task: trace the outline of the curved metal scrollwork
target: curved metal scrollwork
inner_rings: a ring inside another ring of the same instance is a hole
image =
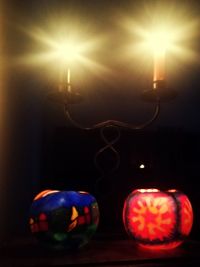
[[[155,107],[153,115],[150,119],[141,124],[137,125],[134,125],[130,123],[123,122],[116,120],[109,120],[103,121],[99,123],[95,124],[91,126],[84,126],[82,125],[71,117],[71,115],[68,106],[65,105],[65,106],[64,110],[68,120],[76,127],[80,129],[87,130],[91,130],[100,128],[111,125],[129,129],[134,130],[138,130],[143,129],[148,126],[155,121],[158,116],[160,112],[160,101],[158,100]]]
[[[114,146],[118,141],[120,138],[120,128],[111,124],[103,127],[102,127],[100,131],[101,137],[105,144],[105,146],[99,149],[95,155],[94,160],[95,165],[101,174],[101,176],[96,180],[95,185],[95,190],[97,194],[99,190],[100,192],[100,183],[103,182],[103,181],[106,176],[106,174],[109,174],[110,180],[109,178],[110,182],[112,177],[111,174],[113,173],[119,168],[120,162],[120,156],[118,152],[114,147]],[[109,170],[105,170],[105,169],[100,162],[100,158],[102,154],[106,152],[106,151],[110,151],[113,159],[114,159],[114,162]],[[109,130],[114,130],[114,137],[113,135],[113,131],[112,134],[112,139],[110,136]],[[112,187],[108,190],[112,192]]]
[[[106,171],[105,170],[99,162],[99,159],[102,154],[109,150],[111,151],[114,159],[115,159],[115,163],[113,164],[112,168],[109,169],[109,174],[113,173],[115,171],[119,168],[120,162],[120,156],[116,149],[114,147],[115,144],[119,141],[120,137],[120,128],[124,128],[132,130],[139,130],[143,129],[151,124],[155,121],[159,114],[160,110],[160,101],[158,100],[155,107],[153,115],[150,119],[138,125],[134,125],[130,123],[123,122],[116,120],[108,120],[95,124],[91,126],[84,126],[72,118],[69,109],[67,105],[66,104],[64,110],[67,118],[75,127],[84,130],[88,130],[100,129],[101,138],[105,144],[106,145],[99,149],[95,155],[94,160],[95,165],[101,174],[101,175],[96,181],[95,186],[95,190],[98,194],[98,191],[99,185],[106,175]],[[112,138],[108,137],[108,130],[111,130],[110,129],[115,130],[115,134]]]

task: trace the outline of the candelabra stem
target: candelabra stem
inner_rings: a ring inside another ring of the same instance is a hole
[[[101,137],[105,144],[105,146],[104,146],[98,150],[96,154],[95,153],[94,162],[96,167],[100,172],[101,173],[100,177],[96,180],[95,185],[95,191],[97,194],[104,195],[106,198],[107,193],[109,193],[110,194],[113,190],[113,183],[109,183],[110,187],[108,185],[109,180],[110,182],[112,176],[110,174],[117,170],[119,168],[120,162],[120,156],[116,149],[114,148],[114,144],[116,144],[120,138],[120,128],[123,128],[133,130],[139,130],[143,129],[148,126],[155,121],[158,116],[160,112],[160,102],[158,99],[157,101],[153,115],[150,119],[145,122],[138,125],[133,125],[133,124],[120,121],[116,120],[109,120],[100,122],[89,127],[86,127],[82,125],[72,118],[69,110],[69,106],[67,105],[64,106],[64,111],[67,118],[75,127],[84,130],[89,130],[100,129],[100,131]],[[111,178],[107,180],[107,187],[103,186],[104,191],[101,190],[100,184],[102,183],[106,176],[105,168],[103,168],[99,161],[101,154],[108,150],[112,152],[114,156],[115,161],[112,167],[109,171],[109,178]],[[109,138],[106,134],[106,130],[108,129],[114,129],[117,133],[115,137],[113,138]],[[105,188],[107,188],[107,190],[109,192],[105,192]]]
[[[99,149],[95,155],[94,160],[94,164],[101,174],[99,178],[96,180],[95,185],[95,191],[98,196],[98,194],[103,195],[101,194],[102,192],[105,197],[108,193],[110,194],[113,190],[113,183],[111,182],[113,177],[111,174],[113,173],[119,168],[120,164],[120,156],[118,152],[114,147],[115,143],[117,143],[120,138],[121,135],[119,127],[111,125],[103,126],[100,130],[101,137],[105,144],[106,145]],[[104,160],[104,162],[101,162],[101,155],[106,152],[106,151],[111,153],[112,159],[113,160],[111,168],[108,169],[107,166],[103,166],[103,163],[108,160]],[[114,136],[110,137],[109,131],[107,130],[114,130]],[[106,186],[103,184],[105,177],[109,178],[106,181]],[[107,175],[105,174],[109,174],[109,176]],[[109,184],[110,186],[107,185]]]

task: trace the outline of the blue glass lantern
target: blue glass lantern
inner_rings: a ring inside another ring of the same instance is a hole
[[[74,249],[79,248],[87,244],[95,232],[97,228],[99,220],[99,212],[98,205],[95,198],[90,194],[86,192],[76,191],[66,191],[48,190],[44,190],[35,197],[31,206],[30,211],[29,223],[32,234],[43,244],[58,249]]]

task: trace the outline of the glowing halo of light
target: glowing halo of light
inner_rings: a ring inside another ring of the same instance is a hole
[[[33,64],[33,63],[37,64],[38,63],[39,64],[52,61],[59,63],[66,64],[73,64],[74,60],[79,62],[84,61],[84,54],[85,54],[92,48],[92,44],[88,44],[82,43],[83,41],[82,40],[67,38],[58,39],[57,41],[52,38],[54,37],[46,36],[46,40],[44,37],[40,38],[40,37],[36,38],[36,41],[39,41],[42,46],[42,49],[40,49],[40,52],[36,52],[28,55],[25,55],[22,59],[22,63]]]
[[[102,71],[103,74],[112,72],[109,67],[103,66],[105,65],[97,60],[93,59],[91,55],[97,54],[96,52],[102,45],[105,41],[105,36],[102,34],[89,36],[90,30],[81,29],[77,29],[71,22],[68,26],[64,27],[66,23],[62,21],[62,25],[58,25],[56,29],[53,27],[46,27],[46,29],[37,26],[30,28],[21,26],[17,27],[31,40],[32,40],[34,45],[34,49],[29,53],[19,56],[13,59],[13,64],[17,65],[28,66],[47,65],[51,68],[59,68],[63,69],[70,66],[76,65],[76,67],[80,65],[89,70],[91,70],[91,72],[100,76]]]
[[[69,21],[64,19],[58,20],[55,27],[55,19],[49,17],[47,23],[40,24],[34,26],[30,25],[17,25],[17,30],[24,34],[25,38],[27,38],[27,43],[32,42],[29,47],[29,51],[20,55],[16,55],[10,62],[14,67],[28,68],[39,73],[37,77],[42,80],[47,78],[50,86],[60,84],[64,84],[67,80],[67,70],[70,69],[71,75],[71,83],[73,83],[73,88],[82,88],[86,86],[90,90],[89,84],[95,77],[107,83],[112,85],[114,80],[114,71],[111,67],[107,65],[102,55],[102,47],[107,47],[108,40],[104,32],[100,32],[97,34],[93,27],[87,23],[73,22],[73,18]]]
[[[165,51],[173,47],[173,43],[176,39],[176,34],[169,29],[163,28],[156,28],[158,29],[154,29],[150,32],[147,32],[146,37],[147,44],[151,50],[155,53],[156,52]]]
[[[67,62],[72,62],[72,61],[77,59],[78,57],[79,51],[79,47],[72,43],[69,43],[65,42],[67,43],[62,43],[57,46],[57,51],[55,52],[55,56],[59,58],[65,64]]]
[[[170,59],[173,65],[177,65],[177,61],[184,62],[194,62],[199,64],[199,53],[195,47],[195,43],[199,38],[199,18],[191,7],[186,5],[179,7],[176,3],[164,5],[159,2],[156,6],[152,3],[145,3],[141,13],[141,8],[135,6],[133,15],[130,7],[129,14],[125,13],[118,13],[116,17],[116,22],[121,28],[125,30],[127,37],[123,38],[127,41],[124,45],[124,49],[123,60],[126,60],[130,62],[134,62],[139,59],[141,64],[136,67],[139,69],[141,65],[141,68],[145,69],[151,61],[152,51],[153,46],[158,48],[158,43],[152,42],[153,36],[161,37],[164,36],[163,41],[167,39],[167,43],[165,49],[173,55],[174,61]],[[120,61],[123,58],[119,58]]]

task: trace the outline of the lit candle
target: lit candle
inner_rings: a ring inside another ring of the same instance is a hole
[[[165,62],[166,56],[166,52],[172,45],[172,44],[174,37],[170,31],[166,31],[168,30],[163,28],[159,29],[155,30],[157,31],[150,32],[147,36],[148,44],[151,49],[153,53],[154,60],[153,75],[153,89],[157,89],[164,86],[166,78],[166,60]]]
[[[71,92],[71,71],[69,67],[67,69],[67,74],[66,72],[66,68],[64,71],[63,68],[61,68],[60,73],[59,86],[58,90],[60,91],[58,92],[62,92],[66,90],[68,91],[66,92]]]
[[[153,88],[156,89],[156,82],[163,81],[166,79],[165,66],[165,49],[159,49],[156,51],[154,51],[154,66],[153,77],[153,81],[154,85]]]
[[[61,66],[60,75],[60,82],[59,91],[62,92],[66,90],[69,93],[71,93],[72,89],[71,82],[71,70],[72,62],[76,60],[78,60],[77,59],[79,55],[79,47],[76,45],[72,43],[63,42],[57,46],[57,55],[60,61]]]
[[[71,72],[69,66],[67,69],[67,91],[70,92],[71,92]]]

